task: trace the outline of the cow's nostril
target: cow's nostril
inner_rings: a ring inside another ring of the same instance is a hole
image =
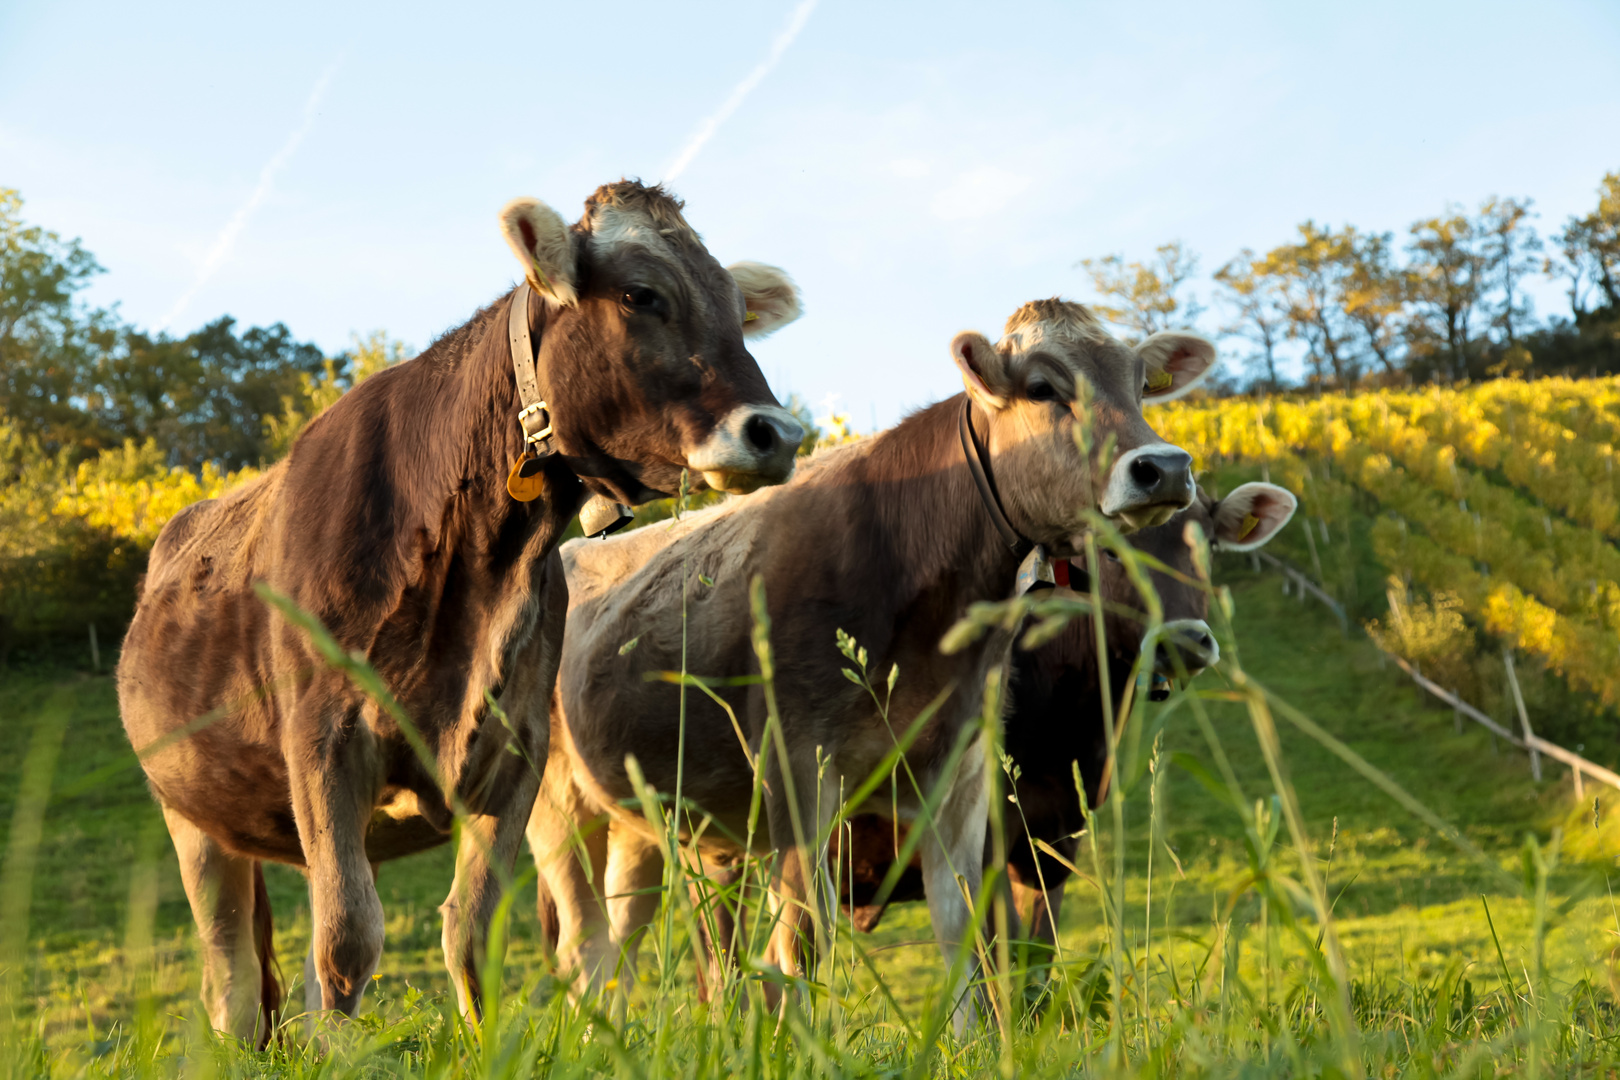
[[[744,427],[744,434],[751,445],[761,453],[767,453],[774,449],[779,437],[775,427],[765,417],[757,415],[748,420]]]
[[[1130,475],[1143,491],[1148,492],[1154,491],[1162,480],[1163,475],[1158,465],[1145,456],[1137,458],[1130,463]]]

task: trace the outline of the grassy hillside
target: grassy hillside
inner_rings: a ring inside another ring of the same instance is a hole
[[[1326,609],[1283,594],[1279,575],[1252,572],[1246,559],[1227,557],[1216,570],[1234,591],[1238,658],[1244,668],[1462,830],[1508,877],[1480,865],[1402,809],[1322,746],[1278,720],[1284,757],[1337,912],[1362,1028],[1374,1042],[1435,1005],[1438,990],[1468,982],[1473,1004],[1444,1041],[1464,1060],[1472,1038],[1496,1054],[1530,1036],[1504,1033],[1515,1002],[1538,994],[1573,1029],[1584,1022],[1565,992],[1606,971],[1617,921],[1606,898],[1586,900],[1544,938],[1547,974],[1530,990],[1536,963],[1535,906],[1516,887],[1525,835],[1547,836],[1572,811],[1568,775],[1551,769],[1544,784],[1531,782],[1526,761],[1476,729],[1455,733],[1450,712],[1433,706],[1356,631],[1344,636]],[[7,1042],[31,1031],[51,1050],[27,1072],[127,1071],[128,1039],[144,992],[169,1041],[161,1072],[181,1068],[197,982],[189,918],[167,837],[124,744],[110,677],[60,672],[6,675],[0,686],[0,821],[12,822],[30,741],[57,716],[67,723],[32,884],[28,951],[13,985],[15,1016]],[[1180,750],[1207,762],[1212,754],[1183,699],[1146,714],[1163,732],[1158,822],[1181,870],[1160,849],[1154,865],[1152,943],[1146,943],[1148,780],[1138,781],[1125,799],[1122,1014],[1151,1013],[1187,1038],[1244,1003],[1247,1018],[1224,1036],[1261,1066],[1286,1067],[1282,1046],[1307,982],[1301,949],[1252,887],[1253,862],[1243,820],[1169,757]],[[371,1031],[448,1031],[436,908],[449,884],[451,854],[444,849],[383,867],[379,886],[389,918],[386,957],[369,1006]],[[888,1039],[935,999],[943,974],[921,905],[895,909],[874,937],[858,943],[893,991],[896,1006],[884,1005],[864,967],[844,972],[849,1014],[876,1042],[830,1071],[855,1070],[901,1052]],[[533,1069],[551,1053],[584,1069],[616,1067],[585,1052],[543,1049],[575,1021],[540,1022],[562,1009],[536,939],[531,886],[518,902],[506,983],[530,1001],[519,1045]],[[1022,1052],[1047,1063],[1077,1030],[1094,1049],[1106,1045],[1108,1004],[1089,962],[1108,953],[1098,887],[1073,882],[1061,939],[1071,986],[1090,987],[1101,1016],[1065,1034],[1034,1032]],[[1249,800],[1267,800],[1273,790],[1247,711],[1237,703],[1210,700],[1209,719]],[[644,953],[644,986],[621,1036],[629,1041],[676,998],[693,1011],[687,964],[661,959]],[[296,873],[271,868],[282,971],[296,977],[309,933],[307,901]],[[1208,1006],[1172,1017],[1194,992],[1168,989],[1216,966],[1222,974]],[[975,1069],[995,1061],[994,1040],[984,1035],[935,1070]],[[387,1040],[372,1066],[413,1073],[426,1065]],[[774,1063],[772,1075],[819,1067],[806,1049]],[[1097,854],[1107,882],[1114,834],[1105,816]],[[1578,880],[1567,862],[1547,880],[1555,898]],[[1285,828],[1276,844],[1275,866],[1297,871]],[[297,1054],[262,1059],[262,1066],[299,1072]],[[1204,676],[1206,694],[1219,696],[1219,672]],[[1491,997],[1503,984],[1504,963],[1516,993]],[[1388,1059],[1411,1063],[1410,1053],[1391,1044]],[[1487,902],[1501,944],[1500,958],[1485,916]],[[229,1067],[259,1069],[231,1051]],[[1221,922],[1228,942],[1210,955]]]

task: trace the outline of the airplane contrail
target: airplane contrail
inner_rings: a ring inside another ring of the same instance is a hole
[[[682,173],[718,129],[777,64],[801,31],[819,0],[802,0],[793,12],[785,29],[775,38],[764,60],[739,83],[719,108],[700,124],[663,174],[664,181],[672,181]]]
[[[277,174],[289,161],[312,127],[320,104],[338,65],[335,60],[319,77],[306,101],[301,122],[261,171],[257,184],[247,199],[226,224],[205,256],[196,278],[157,325],[159,331],[166,329],[184,311],[221,265],[251,217],[270,194]]]

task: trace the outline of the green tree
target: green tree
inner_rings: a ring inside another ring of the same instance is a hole
[[[1477,311],[1485,295],[1487,259],[1481,251],[1479,227],[1458,207],[1443,215],[1419,221],[1411,226],[1410,262],[1412,296],[1421,318],[1414,319],[1410,327],[1412,343],[1421,356],[1436,358],[1430,362],[1434,370],[1460,380],[1468,377],[1476,345],[1473,333]]]
[[[48,452],[68,446],[81,454],[103,443],[105,434],[79,404],[87,358],[116,338],[116,321],[107,313],[85,309],[75,297],[102,268],[80,243],[22,220],[23,200],[17,190],[0,188],[0,407],[20,431],[37,438]]]
[[[1492,197],[1482,205],[1478,224],[1481,240],[1481,255],[1485,264],[1484,273],[1489,283],[1502,293],[1492,321],[1503,333],[1503,341],[1510,350],[1519,344],[1517,330],[1530,321],[1532,313],[1530,298],[1519,285],[1522,279],[1535,271],[1542,261],[1536,257],[1544,246],[1530,222],[1532,200]]]
[[[282,411],[284,397],[296,393],[304,377],[320,374],[327,360],[316,346],[296,341],[284,324],[239,331],[230,316],[222,317],[183,337],[151,336],[126,325],[111,312],[88,308],[76,296],[101,268],[81,244],[22,220],[23,201],[17,191],[0,191],[0,408],[17,434],[36,439],[46,454],[68,449],[76,459],[124,442],[153,440],[166,452],[169,465],[196,468],[207,460],[227,470],[260,463],[272,454],[264,422]],[[339,366],[345,374],[351,361],[346,355]]]
[[[1597,288],[1601,307],[1620,314],[1620,172],[1605,174],[1598,188],[1599,203],[1591,213],[1580,217],[1572,216],[1558,238],[1563,258],[1562,265],[1553,268],[1570,278],[1569,291],[1572,315],[1580,323],[1586,314],[1585,285],[1589,283]]]
[[[1376,358],[1387,376],[1395,377],[1401,365],[1394,353],[1401,338],[1409,289],[1407,273],[1394,265],[1392,253],[1393,234],[1363,233],[1347,225],[1342,238],[1341,256],[1345,261],[1345,271],[1339,281],[1340,302],[1345,314],[1360,333],[1363,344]]]
[[[1285,307],[1291,337],[1304,341],[1317,381],[1326,381],[1329,368],[1333,384],[1342,388],[1351,385],[1360,372],[1349,343],[1352,333],[1343,304],[1344,281],[1350,261],[1350,229],[1340,234],[1309,219],[1298,227],[1299,241],[1273,249],[1264,260],[1264,272],[1277,280]]]
[[[1126,263],[1122,255],[1117,254],[1098,259],[1082,259],[1079,264],[1086,270],[1103,302],[1093,305],[1097,312],[1126,331],[1129,339],[1139,340],[1163,330],[1194,327],[1204,309],[1186,287],[1196,273],[1199,258],[1179,240],[1158,246],[1151,261]]]
[[[266,420],[283,412],[283,398],[299,393],[303,378],[319,376],[328,361],[317,346],[296,341],[283,323],[237,331],[234,319],[225,315],[180,339],[127,331],[120,347],[105,352],[95,366],[93,386],[85,398],[119,439],[155,439],[169,454],[169,464],[194,469],[209,461],[228,471],[261,463],[276,456],[266,433]]]
[[[1256,256],[1252,250],[1246,248],[1217,270],[1214,277],[1222,291],[1222,298],[1234,313],[1234,319],[1222,328],[1223,333],[1245,339],[1259,350],[1249,361],[1250,366],[1262,368],[1266,387],[1275,392],[1281,385],[1277,370],[1277,350],[1288,334],[1288,312],[1280,281],[1268,268],[1267,260]]]

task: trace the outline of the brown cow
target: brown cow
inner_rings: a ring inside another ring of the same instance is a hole
[[[1069,871],[1058,861],[1033,849],[1032,840],[1045,841],[1072,864],[1085,823],[1071,768],[1078,763],[1089,808],[1095,809],[1107,794],[1109,756],[1099,660],[1091,618],[1074,619],[1057,638],[1031,651],[1014,650],[1003,746],[1020,771],[1005,816],[1008,873],[1018,924],[1029,939],[1051,943]],[[1154,682],[1195,676],[1219,660],[1219,647],[1206,621],[1208,592],[1155,569],[1148,572],[1165,620],[1155,640],[1146,641],[1145,603],[1116,556],[1103,553],[1098,592],[1108,610],[1104,622],[1110,696],[1118,724],[1145,647],[1154,654],[1144,662]],[[1273,484],[1244,484],[1217,502],[1201,491],[1198,502],[1168,523],[1132,535],[1131,545],[1189,579],[1197,579],[1190,527],[1194,523],[1217,551],[1251,551],[1267,543],[1290,519],[1297,505],[1293,494]],[[875,901],[896,855],[892,822],[859,818],[851,822],[853,838],[849,850],[836,853],[844,858],[845,898],[855,927],[865,932],[875,928],[888,902],[921,899],[919,875],[913,867],[881,906]]]
[[[745,830],[755,774],[726,713],[693,692],[687,698],[683,778],[674,688],[644,680],[648,673],[680,669],[718,678],[756,674],[749,592],[756,575],[764,580],[787,769],[772,742],[765,769],[767,832],[757,846],[777,852],[773,883],[779,915],[768,957],[790,976],[803,972],[799,930],[809,924],[806,903],[829,904],[824,873],[809,881],[802,867],[826,867],[824,836],[839,799],[870,775],[894,741],[935,697],[945,699],[907,754],[924,791],[947,786],[922,858],[934,930],[948,959],[955,956],[970,914],[953,873],[978,887],[985,818],[983,767],[976,737],[985,677],[1005,661],[1007,641],[986,641],[949,658],[938,651],[941,636],[973,602],[1008,596],[1021,563],[997,523],[1061,556],[1075,551],[1089,511],[1099,510],[1131,528],[1158,524],[1194,498],[1189,455],[1160,441],[1141,417],[1142,400],[1177,395],[1204,376],[1215,356],[1209,341],[1190,334],[1157,334],[1133,350],[1109,336],[1082,306],[1054,300],[1028,304],[1014,315],[999,347],[972,333],[958,334],[951,347],[968,392],[919,411],[882,435],[809,458],[794,482],[658,530],[565,548],[572,602],[547,781],[530,828],[530,842],[557,910],[562,962],[601,982],[656,906],[661,860],[644,818],[619,804],[633,796],[625,756],[634,755],[654,789],[688,798],[716,819],[701,844],[708,855],[734,855]],[[834,634],[847,630],[869,651],[875,672],[901,668],[889,729],[866,694],[845,680]],[[759,756],[769,714],[764,693],[758,686],[723,690]],[[593,881],[571,847],[582,822],[606,812],[613,824],[585,838]],[[909,784],[873,797],[913,815],[920,806]],[[987,496],[983,502],[972,472],[986,465]],[[1090,430],[1090,454],[1080,450],[1076,424]],[[966,755],[951,757],[962,734]]]
[[[167,819],[203,944],[203,1000],[217,1029],[267,1039],[278,998],[260,859],[304,867],[310,880],[320,1007],[353,1014],[379,959],[384,927],[373,864],[445,842],[456,809],[466,813],[454,885],[444,907],[444,954],[463,1010],[474,1010],[484,929],[520,841],[547,752],[548,710],[568,597],[554,547],[589,493],[631,504],[675,492],[684,469],[735,492],[786,480],[803,430],[777,403],[743,341],[798,316],[797,292],[782,272],[751,263],[727,272],[711,257],[669,194],[628,180],[599,188],[574,227],[537,200],[515,200],[500,215],[504,232],[528,280],[414,359],[364,381],[311,423],[285,460],[245,487],[186,509],[160,534],[118,669],[122,719]],[[372,665],[418,734],[427,760],[413,752],[408,732],[254,593],[261,581],[319,619],[344,651]]]

